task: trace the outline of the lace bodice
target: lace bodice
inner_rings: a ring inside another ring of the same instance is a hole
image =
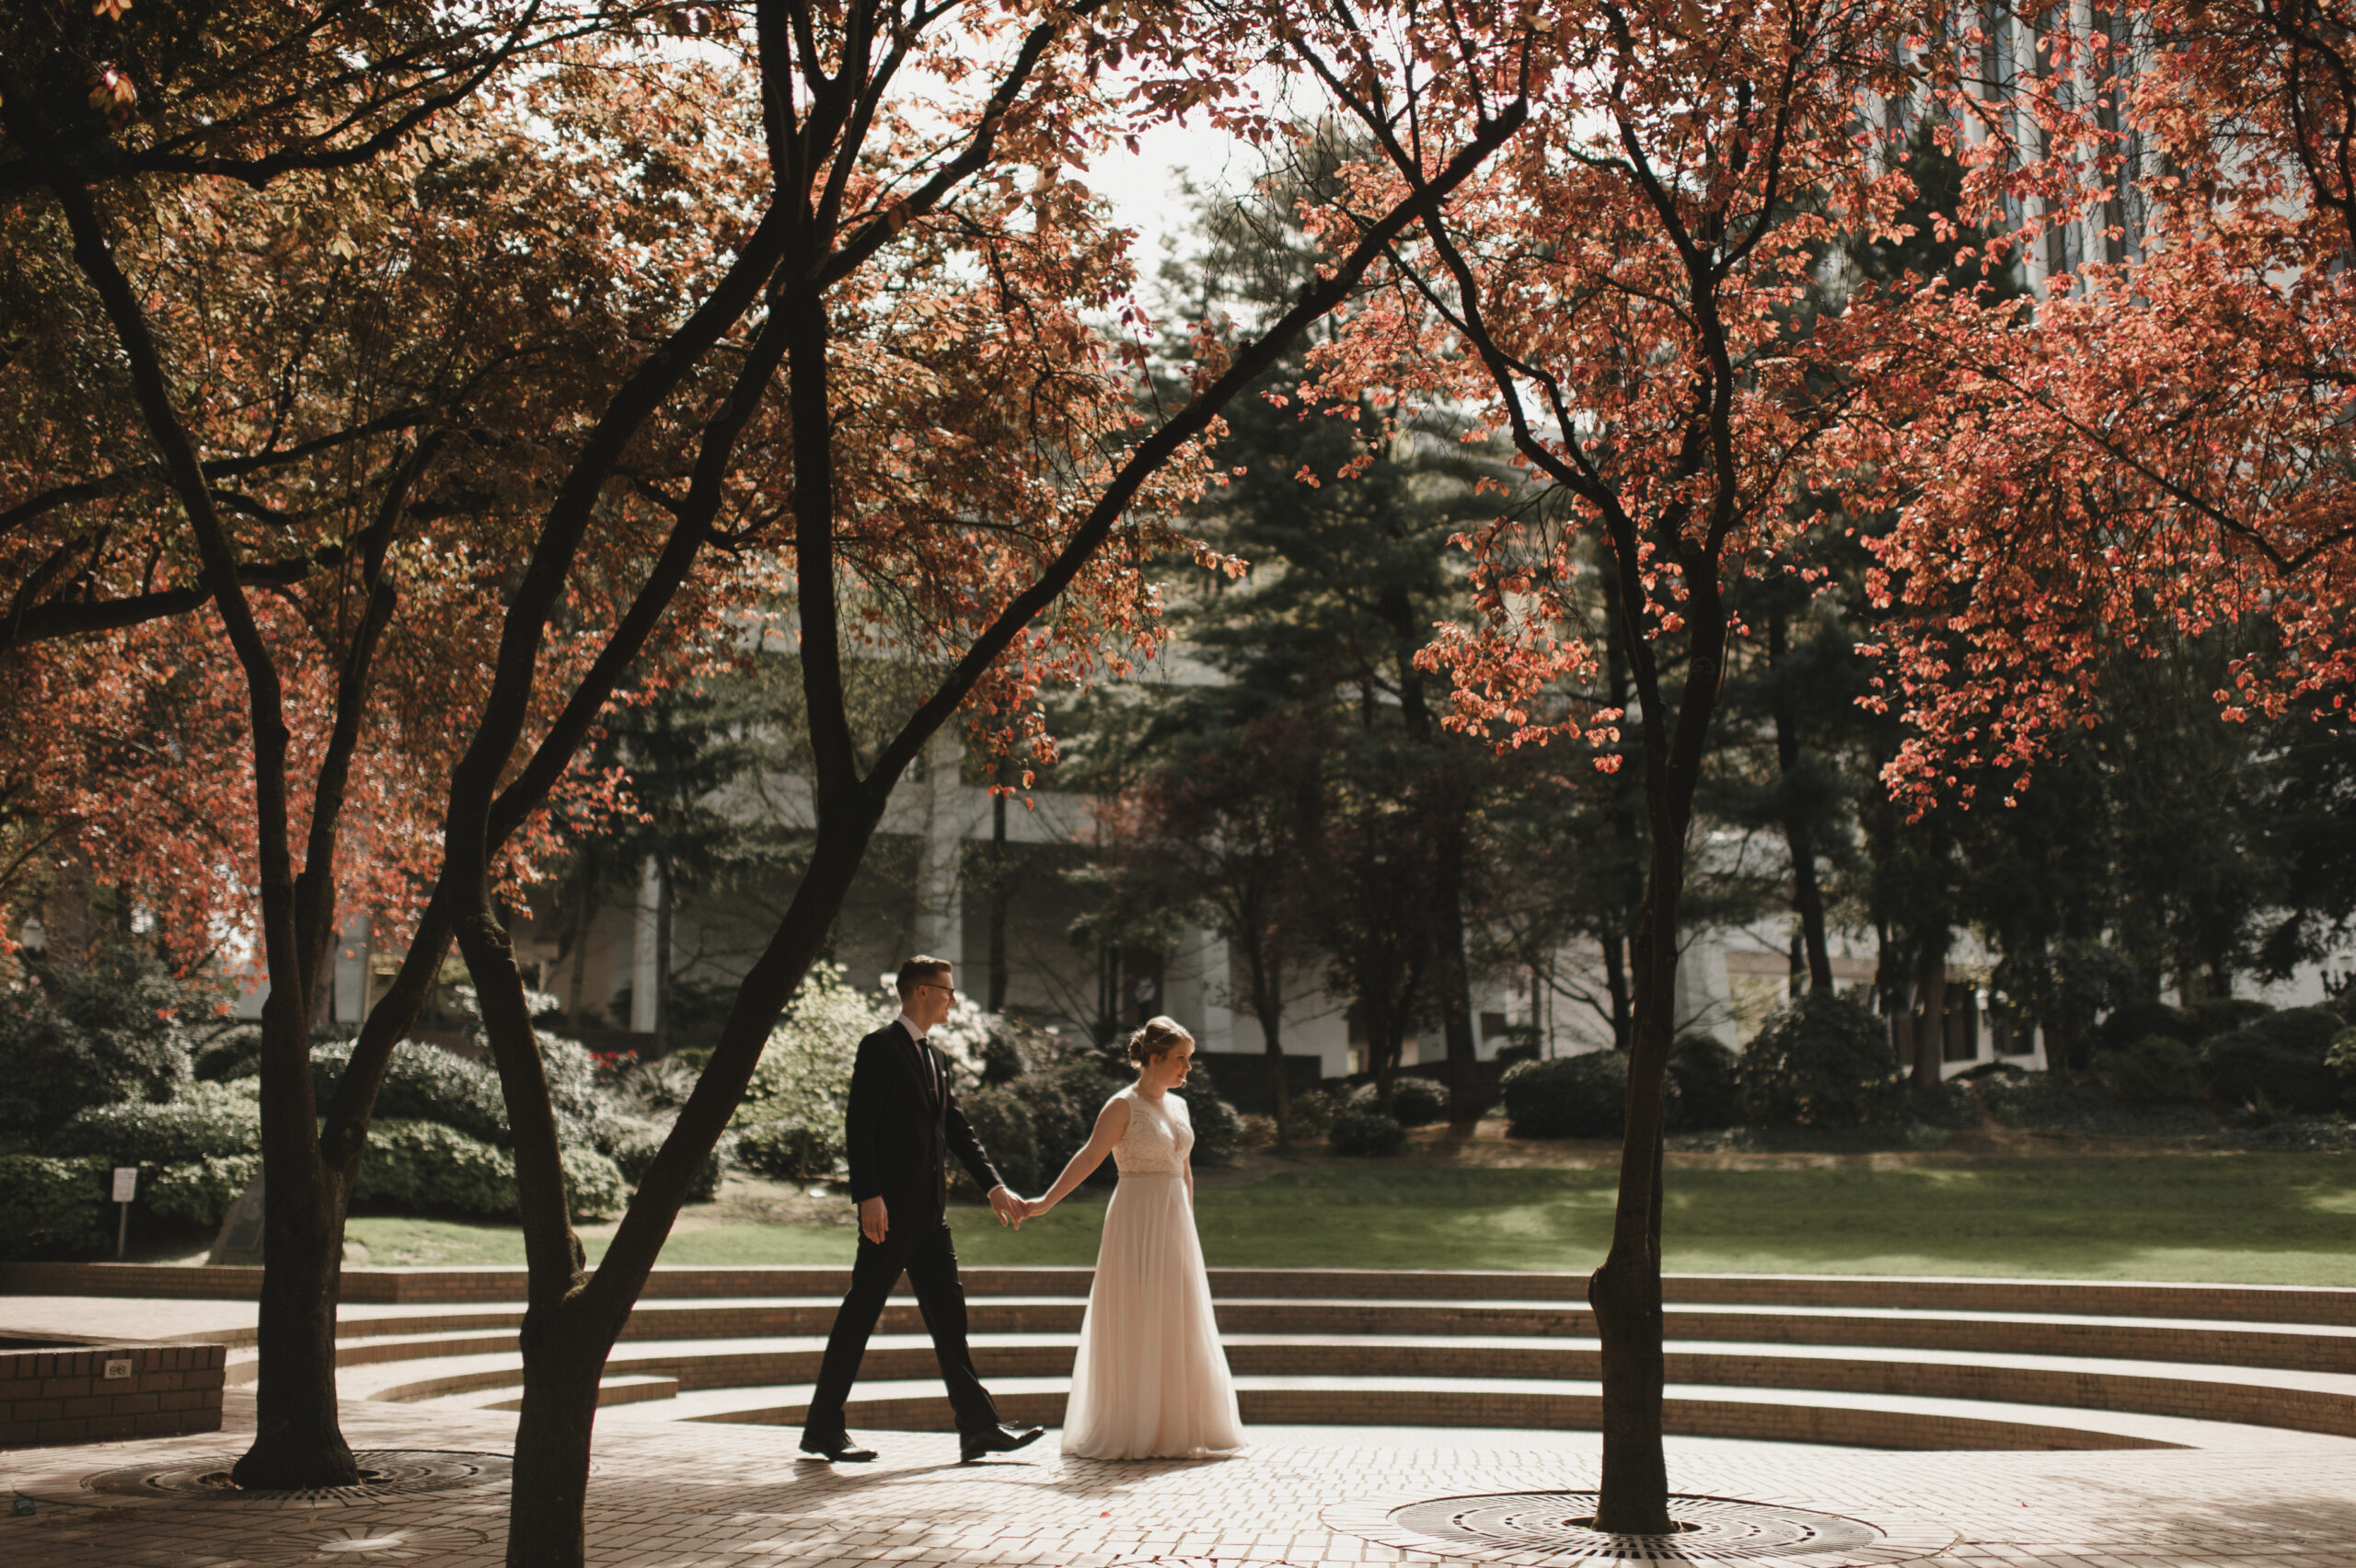
[[[1119,1091],[1131,1104],[1128,1125],[1113,1151],[1117,1169],[1121,1175],[1183,1175],[1195,1137],[1185,1102],[1176,1095],[1166,1093],[1157,1100],[1142,1095],[1134,1087]]]

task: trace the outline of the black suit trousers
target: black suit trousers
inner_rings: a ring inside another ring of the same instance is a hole
[[[930,1336],[960,1433],[971,1436],[999,1425],[997,1409],[974,1367],[968,1343],[967,1309],[949,1226],[942,1216],[909,1212],[911,1206],[889,1208],[885,1241],[877,1245],[860,1235],[850,1286],[835,1320],[805,1421],[803,1445],[838,1442],[846,1436],[845,1404],[857,1376],[869,1340],[902,1272],[907,1274]]]

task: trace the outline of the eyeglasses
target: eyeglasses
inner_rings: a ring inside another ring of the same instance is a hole
[[[940,990],[943,992],[953,999],[958,995],[953,986],[938,983],[925,982],[920,984],[920,988],[931,988]]]

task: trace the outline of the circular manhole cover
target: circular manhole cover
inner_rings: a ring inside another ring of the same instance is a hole
[[[1402,1503],[1342,1505],[1325,1510],[1325,1520],[1338,1529],[1406,1551],[1442,1556],[1479,1557],[1498,1564],[1712,1563],[1738,1562],[1762,1567],[1785,1560],[1812,1568],[1864,1568],[1932,1555],[1954,1541],[1952,1531],[1891,1530],[1843,1516],[1718,1497],[1678,1495],[1668,1500],[1675,1534],[1623,1536],[1592,1528],[1598,1493],[1568,1491],[1516,1493],[1424,1499]]]
[[[360,1483],[349,1486],[308,1489],[239,1489],[228,1480],[234,1458],[195,1459],[162,1469],[137,1467],[110,1471],[86,1478],[84,1487],[103,1493],[180,1500],[202,1499],[308,1507],[367,1503],[388,1497],[482,1484],[509,1479],[513,1466],[509,1456],[479,1452],[421,1450],[358,1450],[353,1454],[363,1474]]]

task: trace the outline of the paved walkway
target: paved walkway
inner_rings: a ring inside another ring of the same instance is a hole
[[[790,1429],[613,1422],[602,1427],[588,1518],[592,1562],[605,1568],[888,1563],[914,1568],[1184,1568],[1415,1562],[1440,1565],[1610,1561],[1474,1544],[1399,1525],[1391,1511],[1421,1499],[1591,1487],[1598,1441],[1588,1434],[1299,1427],[1261,1429],[1247,1455],[1219,1462],[1108,1464],[1059,1458],[1051,1437],[1029,1454],[960,1468],[947,1434],[872,1434],[881,1462],[839,1470],[796,1460]],[[1672,1482],[1680,1492],[1784,1505],[1871,1523],[1878,1544],[1789,1554],[1690,1548],[1688,1561],[1840,1568],[1911,1562],[1945,1568],[2356,1568],[2356,1444],[2254,1445],[2250,1452],[1921,1453],[1689,1439],[1670,1442]],[[0,1561],[17,1568],[222,1568],[300,1562],[491,1565],[501,1561],[504,1482],[343,1503],[144,1498],[90,1491],[85,1479],[114,1469],[225,1463],[252,1421],[250,1397],[232,1390],[228,1431],[210,1435],[0,1454],[0,1482],[37,1503],[31,1516],[0,1516]],[[357,1401],[346,1406],[346,1432],[358,1448],[506,1451],[513,1417]]]

